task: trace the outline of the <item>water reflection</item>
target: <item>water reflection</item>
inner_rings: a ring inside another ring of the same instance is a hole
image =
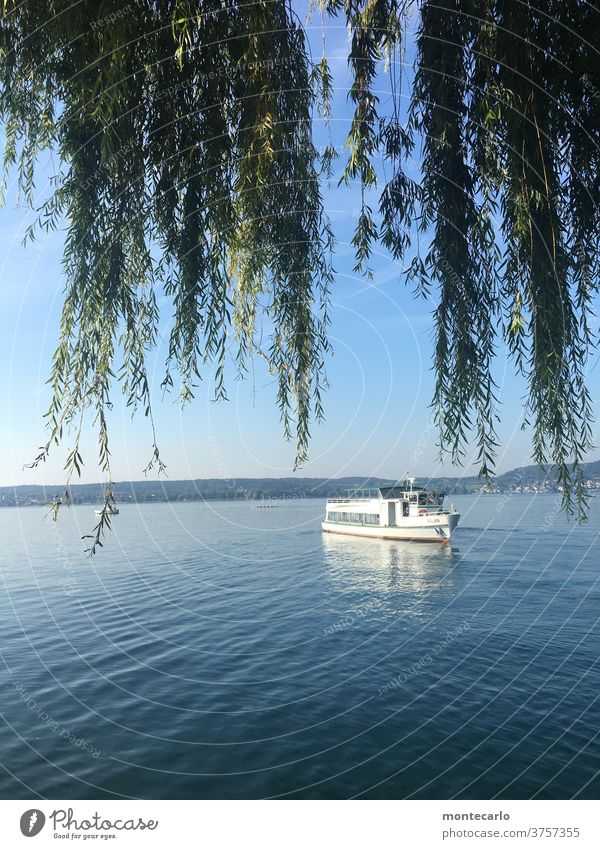
[[[362,593],[383,594],[389,596],[409,595],[413,596],[432,592],[450,592],[454,583],[453,569],[460,561],[460,553],[456,547],[434,543],[417,543],[372,539],[355,538],[327,533],[323,536],[324,559],[330,579],[338,592],[349,592],[356,590]]]

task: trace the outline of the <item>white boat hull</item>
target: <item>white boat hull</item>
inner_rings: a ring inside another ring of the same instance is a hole
[[[446,543],[450,541],[452,533],[460,518],[460,514],[455,513],[441,515],[433,514],[421,517],[413,517],[405,522],[392,526],[363,525],[326,521],[322,521],[322,528],[324,532],[381,539],[410,541]]]

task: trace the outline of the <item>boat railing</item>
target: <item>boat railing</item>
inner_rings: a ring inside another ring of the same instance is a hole
[[[331,498],[327,499],[327,503],[348,503],[369,502],[377,499],[368,497],[344,498]]]

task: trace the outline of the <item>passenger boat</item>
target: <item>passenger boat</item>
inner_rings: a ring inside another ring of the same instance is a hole
[[[347,498],[327,499],[325,520],[321,523],[324,532],[387,539],[432,542],[448,542],[461,517],[452,504],[449,510],[443,508],[445,494],[428,491],[415,485],[415,478],[409,478],[405,483],[375,488],[358,488],[349,490]]]

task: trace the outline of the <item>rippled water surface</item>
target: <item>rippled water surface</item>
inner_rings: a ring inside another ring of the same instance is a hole
[[[569,523],[558,513],[556,496],[456,498],[463,517],[451,548],[322,535],[320,501],[287,502],[271,510],[253,509],[251,503],[124,505],[103,551],[92,562],[83,555],[80,537],[95,521],[91,506],[72,508],[54,525],[36,508],[0,509],[0,712],[0,796],[66,798],[125,797],[170,798],[239,797],[384,798],[598,797],[600,793],[600,562],[598,532],[600,497],[592,501],[591,521],[583,528]]]

